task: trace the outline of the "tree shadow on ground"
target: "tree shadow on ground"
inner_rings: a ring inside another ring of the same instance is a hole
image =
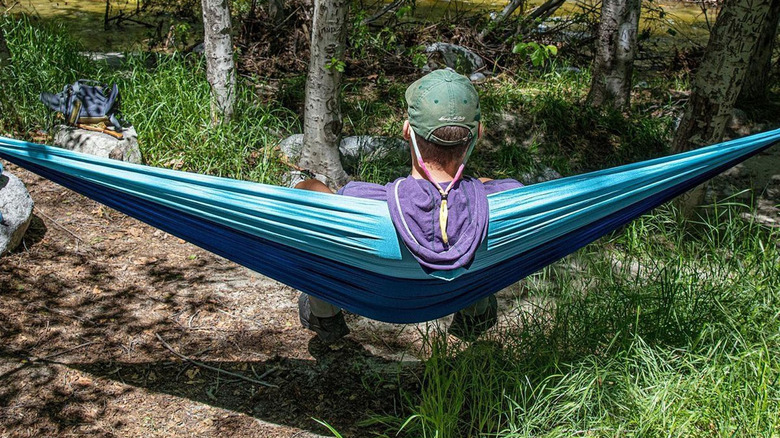
[[[19,352],[0,349],[0,357],[25,361],[0,376],[4,388],[0,393],[0,406],[6,406],[5,415],[0,415],[6,428],[19,431],[31,426],[29,415],[14,416],[14,410],[34,409],[36,413],[32,418],[45,418],[50,426],[38,432],[90,431],[107,437],[106,427],[95,424],[113,420],[105,403],[132,392],[130,386],[186,399],[247,415],[268,422],[321,433],[326,431],[314,418],[326,421],[346,436],[363,436],[385,432],[383,424],[361,426],[360,422],[374,415],[402,416],[402,393],[416,393],[419,389],[419,362],[396,362],[374,356],[360,344],[351,340],[344,340],[329,348],[313,338],[308,348],[316,360],[307,360],[276,356],[268,360],[248,361],[233,361],[197,360],[193,357],[213,355],[188,352],[198,364],[179,358],[166,350],[167,359],[137,362],[127,362],[110,360],[89,362],[58,362],[56,358],[31,361]],[[21,392],[55,386],[46,399],[32,406],[22,403],[8,409]],[[54,365],[59,365],[82,372],[69,378]],[[114,385],[100,383],[107,380],[122,384]],[[114,422],[112,427],[119,428],[122,424]]]

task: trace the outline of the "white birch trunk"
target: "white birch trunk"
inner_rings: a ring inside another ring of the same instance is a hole
[[[693,79],[691,96],[673,142],[673,151],[681,152],[718,142],[722,139],[725,128],[743,84],[746,73],[750,65],[756,43],[762,30],[773,0],[726,0],[716,21],[700,67]]]
[[[315,0],[312,31],[311,54],[305,92],[304,123],[304,137],[301,158],[299,165],[327,178],[326,184],[334,188],[346,182],[347,176],[341,164],[338,148],[342,129],[342,122],[340,110],[340,91],[343,63],[346,35],[346,21],[349,4],[349,0]]]
[[[211,87],[212,100],[211,109],[212,122],[216,124],[229,120],[232,116],[235,99],[235,91],[236,83],[231,32],[231,21],[228,0],[202,0],[202,8],[204,28],[204,47],[207,71],[207,77]]]
[[[596,56],[594,61],[591,88],[587,99],[589,104],[595,107],[610,105],[618,109],[624,110],[629,107],[633,70],[633,63],[637,47],[637,37],[641,0],[603,0]]]

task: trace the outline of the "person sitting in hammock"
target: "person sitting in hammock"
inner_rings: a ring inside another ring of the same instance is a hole
[[[408,107],[408,119],[403,126],[403,136],[410,144],[412,163],[411,174],[385,185],[361,182],[350,182],[336,193],[342,195],[386,201],[395,227],[406,246],[424,269],[433,274],[467,268],[486,235],[489,217],[487,194],[520,187],[520,183],[514,180],[494,180],[464,176],[462,172],[468,158],[483,130],[480,120],[479,95],[469,79],[447,68],[430,73],[411,84],[405,94]],[[302,293],[298,302],[301,324],[314,332],[327,344],[350,333],[340,308],[315,297]],[[494,295],[479,300],[456,313],[448,330],[450,334],[467,341],[473,341],[497,322],[497,302]],[[299,182],[295,188],[332,193],[326,185],[315,179]]]

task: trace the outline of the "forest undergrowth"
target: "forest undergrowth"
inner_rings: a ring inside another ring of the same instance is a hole
[[[518,297],[516,312],[486,338],[470,345],[454,344],[443,333],[427,332],[425,341],[430,354],[424,365],[419,393],[403,394],[406,403],[400,416],[377,412],[365,421],[386,426],[387,436],[430,437],[494,436],[513,437],[623,436],[736,437],[780,437],[780,231],[743,217],[753,207],[728,199],[701,210],[701,219],[687,222],[672,205],[661,207],[564,260],[523,280],[527,296]],[[274,78],[246,74],[239,82],[235,119],[221,127],[209,124],[209,89],[202,60],[195,54],[167,53],[129,55],[120,70],[87,61],[64,29],[21,20],[2,19],[0,29],[5,33],[12,61],[0,69],[0,133],[46,143],[54,121],[38,101],[40,91],[58,92],[63,85],[84,77],[120,85],[124,117],[136,127],[147,164],[275,184],[287,170],[276,148],[282,138],[301,131],[299,114],[303,99],[303,78],[298,72]],[[511,74],[499,72],[479,87],[489,134],[470,164],[473,173],[493,178],[524,178],[548,167],[567,175],[667,154],[674,121],[684,100],[685,77],[657,75],[635,90],[631,115],[591,109],[582,104],[590,81],[587,69],[572,68],[563,58],[550,60],[543,68],[514,68]],[[403,94],[409,75],[381,72],[348,80],[344,86],[345,135],[397,136],[404,118]],[[403,153],[379,157],[369,154],[350,163],[348,171],[357,179],[384,183],[408,170],[408,157]],[[403,54],[413,66],[415,52]]]

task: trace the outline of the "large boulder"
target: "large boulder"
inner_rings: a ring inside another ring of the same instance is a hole
[[[468,75],[473,82],[481,82],[485,80],[484,74],[476,72],[485,68],[485,62],[481,57],[472,51],[464,47],[457,45],[448,43],[436,42],[426,47],[425,52],[431,55],[439,55],[442,61],[438,62],[431,56],[427,65],[423,68],[423,72],[427,72],[445,66],[457,71],[462,74]]]
[[[2,167],[0,165],[0,214],[3,218],[0,222],[0,256],[14,249],[20,244],[25,233],[30,223],[32,216],[33,202],[24,184],[14,175],[6,171],[2,171]]]
[[[60,147],[77,152],[139,164],[143,162],[138,144],[137,133],[133,127],[125,128],[122,133],[123,139],[118,139],[108,134],[81,129],[71,126],[61,125],[56,128],[54,138],[54,145]]]
[[[342,138],[339,147],[340,155],[347,157],[354,157],[367,154],[376,154],[381,156],[387,153],[406,147],[406,142],[402,139],[394,137],[370,136],[351,136]],[[303,144],[303,134],[294,134],[281,141],[278,146],[280,150],[289,160],[291,164],[297,164],[301,155]]]

